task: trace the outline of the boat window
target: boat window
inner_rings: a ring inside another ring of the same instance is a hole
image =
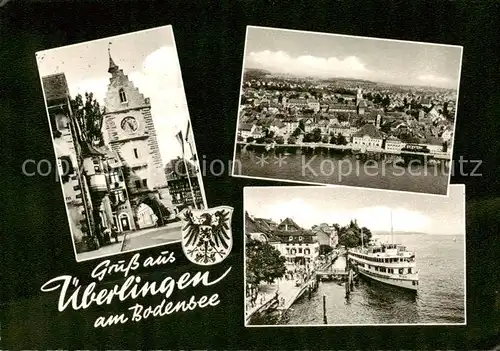
[[[411,274],[412,273],[412,269],[410,268],[408,268],[408,273]]]

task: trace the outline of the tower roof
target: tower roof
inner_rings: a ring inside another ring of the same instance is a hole
[[[108,72],[112,74],[117,71],[118,71],[119,67],[115,64],[111,56],[110,51],[110,47],[108,47],[109,65]]]

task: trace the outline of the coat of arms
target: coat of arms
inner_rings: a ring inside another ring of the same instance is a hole
[[[182,246],[185,256],[192,262],[199,265],[211,265],[216,264],[224,260],[229,254],[232,248],[233,241],[231,227],[231,221],[233,208],[226,206],[222,206],[210,209],[200,210],[185,209],[179,216],[183,222],[182,229]]]

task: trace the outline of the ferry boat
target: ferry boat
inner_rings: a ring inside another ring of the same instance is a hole
[[[394,286],[416,291],[419,283],[418,272],[416,268],[415,252],[408,251],[405,246],[398,244],[385,244],[377,242],[371,242],[368,246],[349,250],[348,253],[348,259],[357,266],[359,274],[371,279]],[[391,226],[391,235],[392,233],[392,224]]]

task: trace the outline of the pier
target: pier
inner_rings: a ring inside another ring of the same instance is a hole
[[[291,307],[293,303],[303,295],[306,291],[311,292],[317,288],[317,282],[314,274],[298,285],[295,280],[290,280],[280,279],[276,281],[277,282],[263,287],[263,291],[261,291],[261,299],[257,301],[256,306],[247,306],[245,319],[247,324],[255,313],[263,312],[267,310],[278,310],[282,314]]]

